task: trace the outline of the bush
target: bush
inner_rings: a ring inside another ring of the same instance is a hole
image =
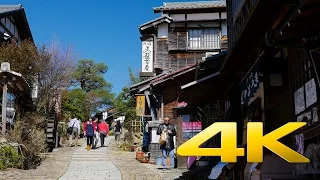
[[[40,164],[41,159],[38,155],[43,152],[45,152],[46,147],[47,147],[45,130],[46,119],[45,117],[34,113],[27,113],[21,120],[15,122],[14,130],[9,130],[6,137],[9,142],[14,142],[19,144],[23,147],[21,152],[25,158],[23,163],[24,165],[24,169],[34,168]]]
[[[2,144],[1,146],[0,144],[0,169],[3,170],[9,168],[22,168],[24,159],[19,153],[17,149],[9,145]]]

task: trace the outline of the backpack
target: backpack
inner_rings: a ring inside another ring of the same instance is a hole
[[[120,132],[121,128],[121,125],[120,124],[116,124],[115,127],[115,132]]]
[[[86,129],[86,136],[94,136],[94,129],[92,124],[87,124]]]

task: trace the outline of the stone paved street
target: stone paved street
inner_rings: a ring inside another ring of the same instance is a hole
[[[184,171],[184,170],[175,169],[168,171],[162,172],[164,171],[157,169],[161,167],[154,165],[141,163],[135,159],[135,153],[133,152],[128,152],[119,150],[116,146],[114,139],[111,139],[108,149],[108,153],[112,161],[120,170],[122,175],[122,179],[125,180],[172,180],[176,179],[180,176],[181,176]]]
[[[119,170],[111,161],[107,153],[107,147],[102,147],[89,151],[85,150],[86,144],[83,144],[83,146],[77,149],[74,153],[68,169],[66,172],[59,180],[65,180],[72,179],[76,180],[87,179],[92,179],[121,180],[121,174]],[[105,144],[108,145],[110,141],[111,137],[107,137],[105,140]]]
[[[37,169],[26,170],[10,169],[4,171],[0,171],[0,180],[8,179],[39,180],[58,180],[56,179],[65,180],[72,179],[77,180],[86,179],[127,180],[173,180],[178,178],[186,170],[175,169],[163,172],[159,166],[141,163],[135,159],[135,153],[123,151],[118,149],[115,144],[114,137],[110,137],[106,138],[106,144],[109,144],[108,147],[104,147],[89,151],[88,152],[85,148],[84,138],[79,141],[83,143],[82,147],[64,147],[56,149],[51,153],[49,153],[47,157]]]

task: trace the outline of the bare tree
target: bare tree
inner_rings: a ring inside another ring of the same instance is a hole
[[[40,71],[38,75],[39,87],[38,110],[48,111],[50,107],[50,103],[55,100],[59,99],[60,91],[67,88],[70,84],[69,83],[70,74],[71,75],[75,66],[76,60],[76,56],[72,46],[69,45],[65,47],[61,45],[57,37],[54,37],[50,43],[41,47],[39,51],[40,60],[36,63]]]

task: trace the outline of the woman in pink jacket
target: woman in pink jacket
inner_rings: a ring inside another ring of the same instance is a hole
[[[98,129],[100,134],[101,146],[101,147],[105,147],[104,144],[105,137],[108,136],[109,131],[109,127],[107,123],[103,120],[98,124]]]

